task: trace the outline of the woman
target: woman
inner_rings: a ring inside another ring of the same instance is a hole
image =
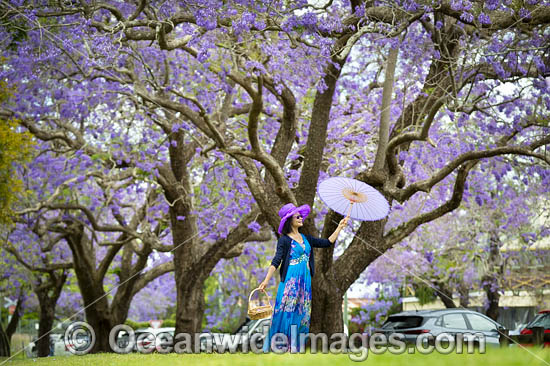
[[[278,289],[268,338],[264,342],[264,351],[274,350],[274,345],[286,339],[287,343],[281,348],[295,352],[300,352],[299,335],[309,333],[311,306],[311,278],[314,274],[314,260],[312,247],[328,247],[334,244],[341,230],[347,223],[348,217],[342,219],[333,234],[327,239],[316,238],[308,235],[301,234],[298,229],[303,226],[303,221],[310,212],[310,207],[306,205],[298,207],[289,202],[281,208],[279,212],[281,219],[278,232],[281,235],[278,240],[276,253],[272,261],[264,280],[258,287],[263,290],[268,284],[275,270],[282,264],[280,271],[281,282]],[[272,337],[278,333],[283,333],[278,337]]]

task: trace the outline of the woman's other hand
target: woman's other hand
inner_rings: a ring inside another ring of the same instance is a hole
[[[267,283],[268,282],[265,281],[261,282],[259,286],[257,287],[261,290],[265,290],[266,286],[267,288]]]

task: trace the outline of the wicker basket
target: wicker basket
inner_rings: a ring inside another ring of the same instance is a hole
[[[265,305],[253,307],[251,305],[251,300],[253,293],[261,289],[255,288],[250,294],[248,302],[248,317],[253,320],[265,318],[272,315],[273,311],[273,306],[272,308],[270,298],[265,290],[261,290],[267,297],[269,305]]]

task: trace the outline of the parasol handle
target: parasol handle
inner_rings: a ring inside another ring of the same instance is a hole
[[[351,211],[352,208],[354,203],[355,203],[354,201],[350,200],[350,206],[349,211],[346,217],[350,217]]]

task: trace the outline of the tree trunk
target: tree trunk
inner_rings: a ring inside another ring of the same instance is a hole
[[[53,300],[49,298],[44,299],[39,299],[40,303],[39,322],[39,326],[37,346],[37,353],[38,357],[46,357],[50,355],[50,339],[49,334],[52,328],[54,320],[55,314],[55,304],[57,299]]]
[[[78,284],[85,308],[86,321],[92,328],[96,336],[96,341],[90,353],[103,352],[111,352],[108,342],[108,338],[110,330],[114,324],[111,319],[111,312],[103,286],[103,278],[97,278],[97,274],[95,261],[96,257],[93,247],[84,231],[83,225],[79,223],[67,221],[67,242],[73,255],[74,269],[77,279]]]
[[[446,308],[455,308],[457,307],[454,302],[453,300],[452,289],[446,286],[446,284],[442,282],[436,282],[435,285],[437,290],[436,291],[437,296],[441,299]]]
[[[197,268],[196,264],[199,259],[199,255],[196,242],[197,232],[196,218],[191,213],[193,209],[193,204],[190,197],[185,197],[172,205],[170,214],[172,226],[173,240],[175,249],[173,252],[174,259],[175,278],[177,295],[176,320],[176,334],[183,332],[191,334],[192,346],[195,343],[194,334],[200,332],[202,328],[202,320],[205,308],[204,291],[204,282],[207,276],[202,273],[203,268]],[[186,170],[182,177],[187,189],[192,189]],[[185,220],[181,221],[177,220],[177,216],[185,216]],[[168,195],[170,201],[173,198]]]
[[[497,232],[492,232],[489,242],[488,272],[482,277],[483,288],[487,296],[488,306],[486,313],[487,316],[496,321],[499,316],[499,301],[500,297],[499,288],[499,278],[502,278],[504,271],[503,262],[500,255],[499,246],[500,240]]]
[[[343,332],[343,320],[342,305],[343,297],[348,288],[352,285],[371,262],[380,256],[379,252],[384,252],[388,249],[382,235],[386,220],[380,220],[375,222],[363,222],[354,239],[343,254],[337,260],[333,260],[334,247],[319,249],[315,249],[315,272],[312,283],[313,290],[311,324],[311,332],[323,332],[329,334]],[[323,232],[321,236],[326,238],[333,232],[342,216],[332,211],[325,218]],[[340,245],[338,241],[334,245]]]
[[[194,238],[196,235],[196,224],[190,214],[191,207],[186,207],[182,208],[180,204],[175,204],[171,211],[172,223],[173,241],[175,248],[173,252],[174,259],[175,278],[177,295],[176,302],[176,334],[183,332],[191,334],[193,345],[194,341],[193,334],[201,331],[201,325],[204,308],[204,293],[203,289],[204,283],[199,283],[199,274],[194,271],[194,255],[193,250]],[[181,223],[175,218],[180,215],[187,218]],[[180,208],[180,212],[172,212],[176,210]]]
[[[468,288],[465,284],[461,283],[458,288],[458,290],[460,298],[460,306],[464,308],[467,308],[469,305],[469,286]]]
[[[0,357],[10,357],[11,355],[10,345],[10,341],[3,327],[2,322],[0,322]]]
[[[75,259],[75,272],[77,277],[80,290],[85,307],[85,311],[86,321],[92,328],[96,336],[96,341],[90,353],[105,352],[112,352],[108,342],[109,335],[110,331],[115,324],[112,319],[111,311],[103,287],[102,281],[94,281],[93,277],[88,275],[89,271],[79,266]]]
[[[335,286],[334,281],[330,281],[325,274],[316,272],[312,284],[312,299],[316,299],[312,301],[311,322],[311,327],[310,332],[315,333],[323,332],[330,336],[330,334],[343,332],[343,315],[342,311],[343,293]]]
[[[112,328],[117,325],[123,323],[126,319],[129,307],[133,296],[136,292],[134,287],[140,276],[135,275],[145,267],[150,248],[144,247],[136,263],[132,266],[123,266],[119,276],[120,284],[110,305],[103,286],[105,271],[98,270],[95,262],[96,256],[93,246],[85,233],[82,225],[78,223],[68,222],[67,230],[70,234],[66,236],[68,244],[73,254],[74,269],[85,308],[86,321],[92,328],[96,336],[95,343],[90,353],[105,352],[112,352],[109,342],[109,335]],[[103,261],[99,267],[109,267],[116,250],[107,262]],[[131,251],[128,246],[123,249]],[[124,259],[126,253],[122,253]]]
[[[18,299],[15,310],[6,329],[4,330],[1,320],[0,323],[0,357],[11,357],[11,338],[13,334],[14,334],[21,316],[22,298],[20,293],[20,297]]]
[[[192,180],[187,167],[189,161],[184,159],[184,151],[179,151],[181,144],[170,147],[170,169],[162,168],[162,179],[160,179],[167,201],[172,203],[169,210],[173,241],[173,258],[177,295],[176,320],[176,333],[189,333],[194,346],[194,333],[201,333],[205,307],[204,288],[206,280],[219,260],[235,256],[239,251],[236,246],[246,240],[253,232],[247,225],[253,220],[260,222],[264,220],[259,214],[259,210],[254,209],[248,214],[241,217],[241,222],[225,237],[210,245],[198,241],[199,234],[193,199],[187,192],[193,192]],[[179,217],[185,217],[181,221]]]
[[[397,241],[393,238],[384,235],[385,219],[380,221],[362,223],[352,242],[340,257],[333,261],[332,257],[333,249],[325,250],[323,254],[318,256],[316,250],[316,271],[313,283],[312,323],[311,328],[313,332],[323,331],[329,333],[342,331],[342,320],[341,307],[342,297],[346,290],[356,281],[367,266],[384,253]],[[452,85],[449,72],[441,72],[442,68],[448,67],[447,63],[438,62],[431,65],[423,90],[433,89],[430,93],[426,93],[427,97],[421,95],[412,103],[407,106],[390,134],[390,139],[399,133],[406,127],[412,124],[420,125],[419,121],[427,115],[423,106],[435,103]],[[384,170],[376,172],[365,172],[356,177],[364,181],[369,177],[374,178],[374,174],[384,177],[369,183],[381,192],[385,192],[384,185],[389,181],[401,181],[398,172],[390,170],[387,164],[379,164]],[[318,175],[311,174],[307,176],[303,173],[311,163],[306,155],[299,186],[306,190],[297,196],[299,203],[312,203],[315,191],[310,189],[310,184],[317,181]],[[323,231],[323,237],[327,237],[333,232],[342,216],[330,211],[325,220]],[[450,57],[456,53],[455,40],[455,35],[446,40],[447,51],[446,56]],[[319,135],[310,132],[310,136]],[[391,204],[391,197],[386,197]],[[332,101],[324,100],[325,104]],[[338,312],[338,317],[333,313]],[[338,303],[340,307],[336,309]]]
[[[315,272],[312,281],[312,302],[310,332],[315,333],[323,332],[330,336],[330,334],[343,332],[343,317],[342,308],[343,296],[346,289],[341,290],[338,286],[333,271],[333,260],[334,246],[327,248],[314,248],[315,262]],[[325,218],[324,231],[321,236],[328,237],[328,233],[341,216],[331,211]],[[309,234],[318,236],[318,233],[308,232]],[[308,231],[312,230],[308,227]]]
[[[494,285],[496,279],[489,277],[484,277],[482,282],[487,283],[483,287],[486,293],[488,302],[488,307],[486,311],[486,315],[497,322],[499,315],[499,303],[500,295],[498,292],[498,287]]]
[[[11,344],[11,339],[12,335],[16,332],[17,326],[21,317],[22,309],[21,309],[23,301],[22,296],[20,292],[20,295],[17,301],[16,307],[14,312],[8,325],[5,331],[7,338],[10,342]],[[21,292],[24,291],[21,288]]]
[[[193,346],[195,341],[194,336],[195,333],[200,333],[202,329],[202,320],[204,315],[205,307],[204,292],[203,290],[204,282],[200,283],[197,279],[193,280],[191,276],[184,276],[187,280],[178,282],[187,282],[187,286],[177,286],[177,293],[176,326],[176,334],[182,332],[189,333],[191,336]]]
[[[109,317],[110,311],[105,315],[101,315],[95,308],[93,312],[86,312],[86,320],[90,325],[95,332],[96,340],[94,345],[90,353],[107,352],[112,352],[109,343],[109,335],[111,330],[115,325],[110,316]]]
[[[39,301],[39,334],[37,346],[38,357],[46,357],[50,355],[50,341],[49,332],[50,334],[54,322],[56,305],[67,278],[67,274],[64,270],[61,274],[57,274],[54,270],[45,275],[48,276],[47,281],[42,285],[40,276],[38,279],[38,284],[34,289]]]
[[[96,337],[96,342],[90,353],[105,352],[110,352],[112,351],[109,345],[108,340],[110,331],[115,324],[112,319],[111,312],[103,287],[103,282],[91,284],[94,282],[86,281],[84,278],[82,269],[78,269],[75,262],[75,272],[77,276],[78,282],[85,307],[86,322],[91,326],[95,333]]]
[[[327,129],[330,118],[330,113],[331,109],[337,82],[341,72],[343,63],[337,68],[333,63],[329,63],[326,68],[323,80],[326,86],[325,90],[316,92],[312,110],[311,120],[308,133],[308,138],[304,153],[304,164],[301,171],[296,199],[299,204],[309,203],[311,207],[317,190],[311,188],[312,182],[317,182],[320,172],[320,168],[323,156],[323,151],[326,145]]]

